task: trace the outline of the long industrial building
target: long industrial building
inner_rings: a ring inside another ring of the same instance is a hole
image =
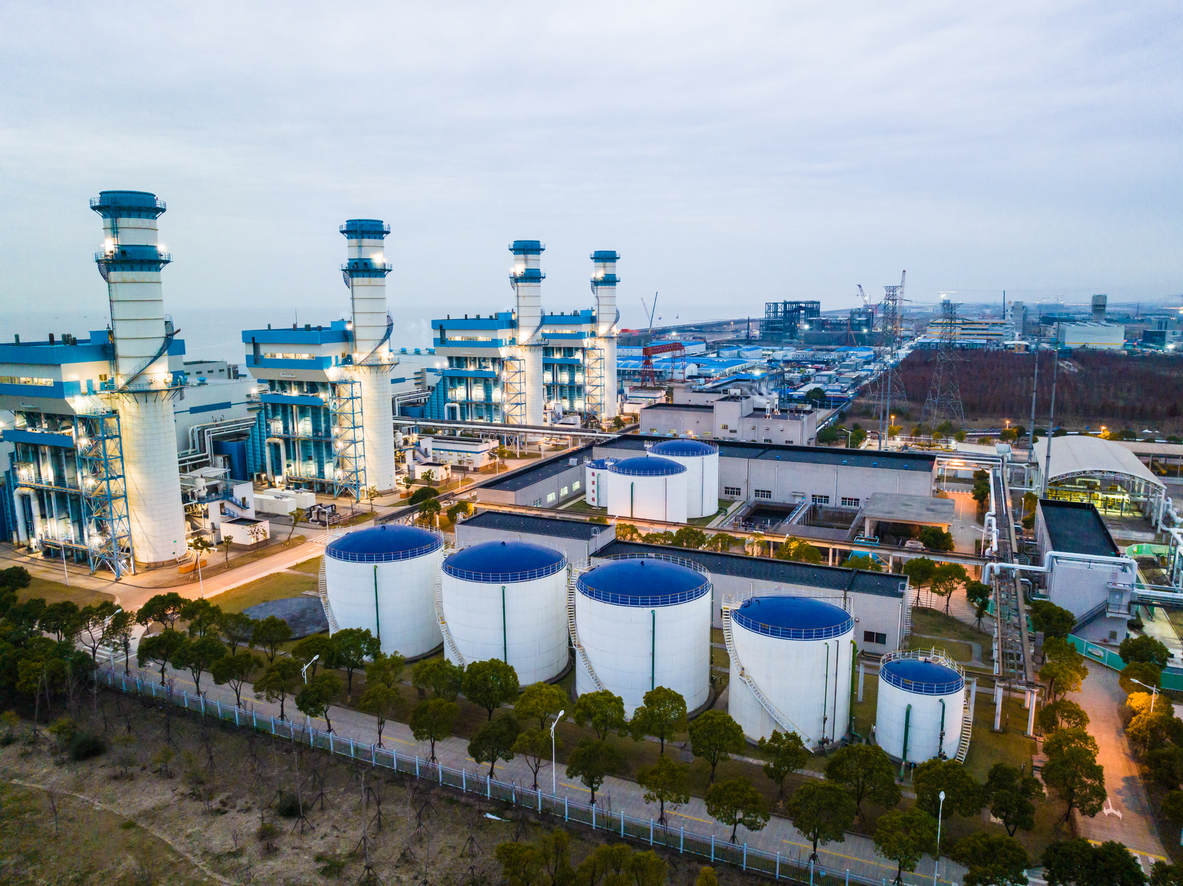
[[[618,252],[607,250],[592,252],[594,307],[568,314],[551,314],[543,312],[541,290],[544,277],[539,258],[546,247],[538,240],[515,240],[509,248],[515,260],[509,279],[515,295],[514,311],[432,320],[435,353],[447,358],[447,367],[424,411],[424,418],[539,426],[575,412],[604,424],[617,416],[616,332],[619,320],[616,298]]]

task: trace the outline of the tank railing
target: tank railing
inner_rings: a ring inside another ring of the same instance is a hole
[[[696,856],[715,864],[725,864],[791,883],[828,882],[880,886],[887,882],[882,877],[870,878],[851,872],[809,864],[803,855],[772,853],[740,843],[728,843],[726,828],[722,834],[693,832],[683,827],[663,826],[654,819],[642,819],[522,785],[493,778],[481,771],[454,768],[391,748],[380,747],[246,709],[124,675],[105,668],[96,672],[96,679],[115,690],[171,703],[189,712],[329,753],[374,768],[379,767],[459,792],[515,806],[571,824],[582,825],[637,844],[663,847],[666,851]],[[905,883],[928,883],[927,877],[906,874]]]
[[[708,571],[698,563],[672,555],[649,553],[632,553],[613,556],[600,561],[601,563],[641,559],[658,560],[691,569],[705,576],[709,576]]]
[[[709,594],[712,586],[708,581],[697,588],[691,590],[665,594],[646,596],[622,594],[596,589],[579,580],[578,591],[588,598],[609,604],[639,607],[669,606],[692,601]]]
[[[676,462],[671,463],[678,466],[680,470],[663,469],[659,471],[639,469],[635,470],[627,467],[621,467],[619,462],[609,468],[611,472],[622,476],[645,477],[663,477],[674,476],[686,473],[686,467]]]
[[[445,562],[443,569],[447,574],[458,579],[482,583],[509,583],[534,580],[548,577],[566,569],[568,562],[564,559],[546,567],[529,570],[521,570],[510,572],[486,572],[466,570],[450,566]]]
[[[920,649],[916,650],[897,650],[886,653],[881,660],[881,666],[895,660],[914,660],[933,661],[955,671],[963,677],[965,672],[963,666],[951,658],[945,651],[934,646],[927,650]]]
[[[330,636],[338,632],[339,627],[331,608],[328,597],[325,558],[322,557],[318,573],[318,594],[329,626]]]
[[[743,607],[734,610],[733,618],[747,630],[763,635],[782,639],[799,640],[822,640],[831,639],[842,636],[853,629],[854,621],[853,617],[849,615],[841,624],[819,628],[788,628],[763,624],[752,618],[743,614]]]
[[[934,647],[929,651],[919,650],[902,653],[893,652],[884,656],[880,665],[880,677],[890,685],[912,693],[932,696],[945,695],[958,691],[965,686],[964,669],[942,651]],[[909,660],[932,662],[948,668],[957,673],[960,679],[951,681],[937,682],[922,680],[912,680],[895,674],[887,667],[891,662]]]
[[[331,559],[345,562],[362,563],[373,563],[394,562],[417,558],[438,550],[443,547],[443,539],[438,537],[430,543],[405,551],[370,553],[344,551],[326,548],[326,556]]]

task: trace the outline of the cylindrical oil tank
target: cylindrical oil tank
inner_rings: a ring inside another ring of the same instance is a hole
[[[638,456],[617,461],[608,468],[606,506],[609,514],[620,517],[682,523],[687,522],[687,469],[682,465],[665,458]]]
[[[563,671],[568,661],[566,596],[567,560],[563,553],[541,545],[510,540],[478,543],[450,555],[443,563],[442,600],[445,621],[452,638],[466,662],[500,659],[514,666],[521,686],[552,679]],[[446,643],[445,649],[450,661],[455,657]]]
[[[919,764],[935,757],[953,759],[958,751],[966,705],[966,690],[964,677],[959,667],[943,655],[913,652],[889,655],[880,666],[875,726],[876,742],[891,758]]]
[[[710,688],[710,639],[712,587],[709,576],[695,564],[670,558],[642,557],[612,559],[581,574],[576,582],[576,630],[587,661],[576,655],[576,695],[598,690],[587,668],[588,664],[604,688],[622,697],[628,717],[643,703],[644,693],[660,685],[683,695],[691,712],[707,702]]]
[[[596,459],[585,462],[585,501],[588,506],[595,507],[606,507],[606,494],[605,485],[608,481],[608,470],[614,459]]]
[[[752,742],[770,736],[773,730],[797,732],[808,747],[817,748],[844,738],[849,726],[854,618],[841,607],[820,599],[788,596],[764,596],[747,599],[740,607],[729,610],[734,654],[730,661],[729,712]],[[777,713],[775,718],[764,705],[768,705]]]
[[[324,563],[328,605],[339,629],[354,628],[369,629],[379,640],[383,653],[397,652],[408,658],[423,656],[440,645],[442,637],[434,604],[434,586],[443,557],[443,540],[434,533],[418,527],[395,525],[382,525],[348,533],[333,540],[326,548]]]
[[[649,449],[649,457],[660,457],[683,465],[687,470],[687,515],[690,520],[714,514],[719,508],[719,453],[717,445],[693,439],[674,439],[660,442]]]

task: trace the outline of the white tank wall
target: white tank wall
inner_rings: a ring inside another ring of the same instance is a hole
[[[660,457],[682,465],[686,468],[687,498],[687,515],[690,520],[713,514],[718,510],[719,492],[719,455],[716,451],[707,455],[699,456],[684,456],[650,453],[656,457]]]
[[[442,565],[443,547],[428,554],[410,559],[379,563],[349,562],[326,556],[325,563],[328,601],[339,628],[367,629],[381,640],[381,650],[388,654],[397,652],[409,658],[426,655],[442,643],[442,636],[435,610],[434,583]],[[377,583],[377,599],[375,595],[375,579]]]
[[[936,757],[942,749],[947,759],[954,759],[959,748],[963,720],[965,713],[965,686],[953,693],[939,696],[918,694],[889,684],[880,672],[875,725],[877,743],[892,758],[902,760],[906,717],[908,721],[908,762],[920,763]],[[944,741],[941,741],[942,700],[944,704]],[[912,705],[911,716],[907,718],[907,706]]]
[[[589,461],[585,466],[585,500],[588,505],[594,507],[606,507],[605,485],[608,481],[608,468],[594,467]]]
[[[665,476],[633,476],[609,472],[603,489],[606,493],[605,505],[610,515],[638,519],[645,519],[678,523],[684,523],[688,520],[686,472]]]
[[[384,492],[395,488],[395,473],[393,413],[390,378],[392,370],[392,364],[378,364],[355,367],[354,372],[359,382],[362,408],[362,430],[366,484]]]
[[[642,703],[644,694],[656,686],[664,686],[678,692],[685,698],[688,710],[693,711],[707,702],[710,688],[710,645],[711,593],[705,593],[695,600],[668,606],[625,606],[592,599],[576,591],[576,622],[580,641],[597,676],[607,689],[623,699],[627,717]],[[577,655],[575,691],[577,696],[597,689]]]
[[[552,575],[529,581],[502,584],[466,581],[443,572],[442,596],[444,615],[450,632],[462,656],[469,662],[493,659],[507,660],[515,669],[521,686],[552,679],[565,668],[568,658],[568,634],[566,620],[567,573],[565,568]],[[452,651],[444,647],[451,661]],[[502,587],[505,591],[503,608]]]
[[[142,564],[158,564],[173,560],[187,551],[186,524],[181,496],[172,404],[161,394],[139,393],[120,395],[112,399],[119,413],[131,532],[135,559]]]
[[[853,629],[838,637],[828,640],[791,640],[754,633],[733,620],[733,637],[738,659],[764,695],[798,730],[807,746],[815,748],[823,734],[823,717],[826,717],[824,734],[827,739],[841,739],[849,729],[851,679],[853,655]],[[748,739],[755,742],[778,729],[783,731],[739,677],[736,661],[732,659],[729,686],[729,713],[739,723]]]

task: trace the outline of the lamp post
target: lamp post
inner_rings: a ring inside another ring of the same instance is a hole
[[[1150,711],[1153,715],[1156,700],[1159,693],[1159,690],[1155,687],[1150,686],[1138,680],[1131,677],[1130,682],[1137,684],[1151,691],[1152,695],[1152,701]]]
[[[555,741],[555,729],[558,723],[565,714],[565,710],[561,710],[556,716],[550,730],[552,741],[552,796],[557,795],[557,779],[556,764]]]
[[[308,668],[318,660],[320,656],[317,654],[307,663],[302,667],[302,675],[305,685],[307,685],[307,672]]]
[[[943,813],[943,803],[946,795],[943,789],[939,794],[939,799],[940,803],[939,807],[938,820],[937,845],[936,857],[934,865],[933,886],[936,886],[939,868],[940,846],[940,841],[941,825]]]

